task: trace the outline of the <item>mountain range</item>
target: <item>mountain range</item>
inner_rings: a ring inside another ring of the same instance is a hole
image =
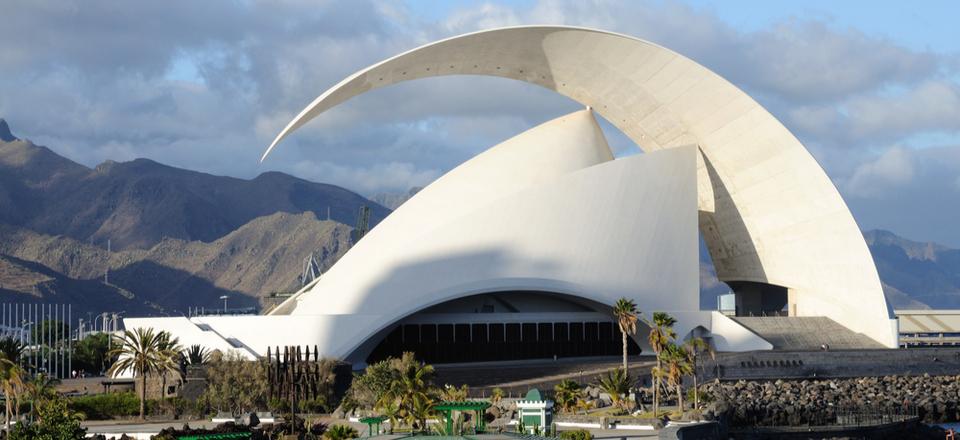
[[[300,274],[311,257],[321,271],[333,264],[352,244],[351,234],[362,206],[370,207],[372,227],[420,189],[398,194],[379,194],[370,199],[338,186],[311,182],[278,172],[268,172],[249,180],[212,175],[173,167],[145,159],[122,162],[107,161],[91,169],[61,156],[49,149],[15,137],[4,120],[0,119],[0,302],[72,302],[78,312],[125,311],[129,315],[184,314],[189,307],[223,307],[221,297],[227,296],[230,307],[269,307],[301,285]],[[874,256],[888,299],[895,308],[960,308],[960,251],[932,243],[913,242],[887,231],[868,231],[863,234]],[[701,245],[701,306],[715,308],[717,295],[730,290],[717,280],[705,250]]]

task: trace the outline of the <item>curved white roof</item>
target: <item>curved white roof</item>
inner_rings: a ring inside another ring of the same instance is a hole
[[[705,67],[661,46],[628,36],[598,30],[561,26],[522,26],[471,33],[432,43],[363,69],[323,93],[279,134],[263,157],[287,135],[331,107],[367,91],[406,80],[443,75],[485,75],[516,79],[553,90],[591,107],[647,151],[697,144],[702,152],[699,172],[700,226],[721,280],[762,282],[787,287],[796,315],[827,316],[890,347],[896,347],[895,321],[885,299],[875,267],[857,224],[829,178],[809,153],[781,123],[745,93]]]

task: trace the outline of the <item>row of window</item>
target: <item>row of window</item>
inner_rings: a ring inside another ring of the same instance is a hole
[[[370,354],[367,362],[374,362],[392,356],[398,356],[405,351],[416,352],[419,358],[432,363],[512,360],[563,357],[602,356],[618,355],[622,353],[622,341],[618,326],[610,322],[556,322],[548,323],[420,324],[397,325]],[[632,339],[628,339],[628,353],[639,354],[640,350]]]

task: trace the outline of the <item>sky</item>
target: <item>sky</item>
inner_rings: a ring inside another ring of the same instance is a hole
[[[284,141],[264,163],[257,161],[267,145],[285,124],[319,94],[353,72],[398,53],[438,39],[476,30],[519,24],[570,24],[622,32],[666,46],[718,72],[758,100],[804,143],[835,183],[863,229],[885,228],[911,239],[960,247],[960,27],[960,3],[953,1],[898,2],[858,1],[652,1],[524,0],[495,2],[449,1],[183,1],[145,2],[0,0],[4,25],[0,27],[0,114],[18,135],[86,165],[144,157],[175,166],[249,179],[265,171],[281,171],[314,181],[337,184],[367,195],[422,186],[483,150],[536,125],[580,108],[578,104],[545,89],[500,78],[450,77],[414,81],[370,92],[327,112]],[[618,157],[638,152],[637,146],[607,123],[603,127]]]

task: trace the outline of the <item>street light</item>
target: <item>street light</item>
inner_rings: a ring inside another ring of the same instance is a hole
[[[227,308],[227,299],[230,297],[227,295],[223,295],[219,297],[219,298],[224,301],[224,314],[226,314]]]

